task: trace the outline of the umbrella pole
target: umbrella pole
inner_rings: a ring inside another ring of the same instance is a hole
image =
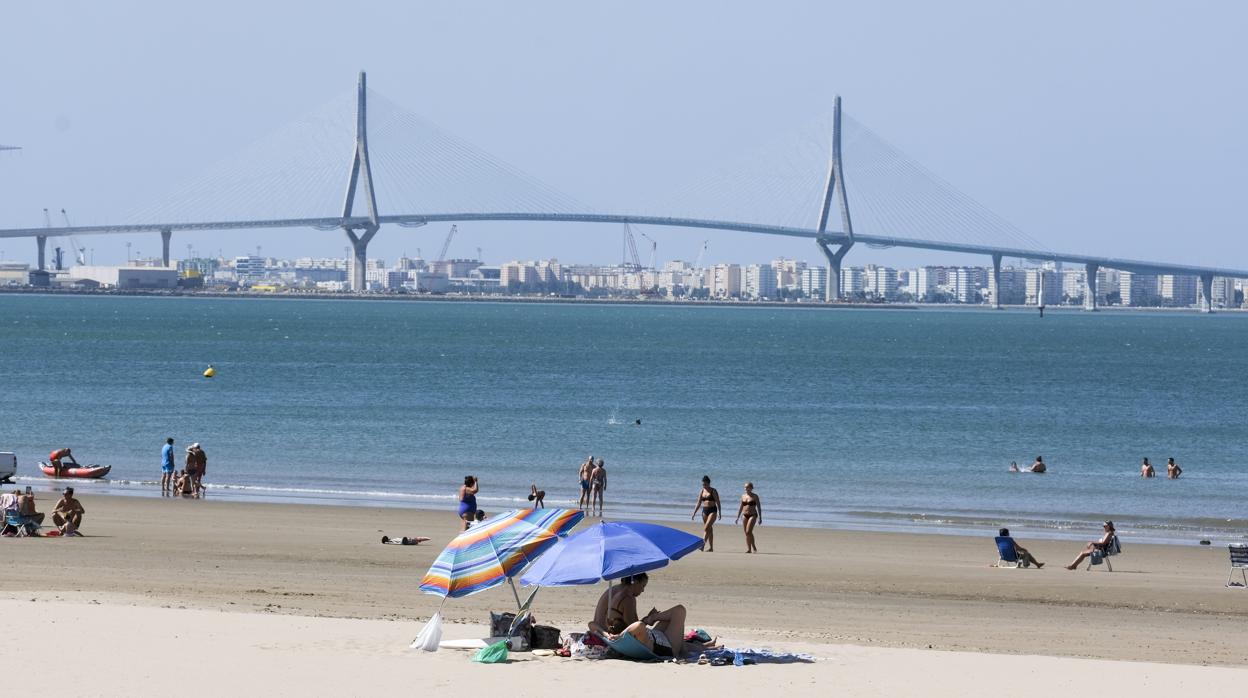
[[[516,601],[518,612],[522,608],[522,604],[520,601],[517,589],[516,589],[513,578],[509,577],[508,582],[510,585],[514,596]]]

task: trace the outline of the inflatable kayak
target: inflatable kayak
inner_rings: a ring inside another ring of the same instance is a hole
[[[111,469],[111,465],[99,466],[101,465],[92,465],[88,466],[66,466],[61,469],[60,478],[67,478],[90,479],[105,477]],[[55,469],[53,466],[45,462],[41,462],[40,467],[44,474],[49,477],[57,477]]]

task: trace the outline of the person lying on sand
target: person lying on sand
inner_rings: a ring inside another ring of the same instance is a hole
[[[417,545],[420,543],[429,541],[431,539],[427,537],[412,537],[390,538],[389,536],[383,535],[381,541],[383,544],[400,545]]]

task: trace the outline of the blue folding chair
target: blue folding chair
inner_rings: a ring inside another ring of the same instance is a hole
[[[628,658],[643,661],[659,661],[663,659],[649,649],[630,633],[623,633],[616,640],[608,642],[609,647],[616,653]]]
[[[999,554],[999,559],[995,566],[999,568],[1005,568],[1018,569],[1024,567],[1026,563],[1019,559],[1015,548],[1015,544],[1012,537],[1004,536],[997,536],[995,540]]]
[[[23,516],[14,511],[5,511],[5,525],[13,527],[16,532],[16,537],[23,537],[31,535],[39,529],[40,525],[35,517],[31,516]]]

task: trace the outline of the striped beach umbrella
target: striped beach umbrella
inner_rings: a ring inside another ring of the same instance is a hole
[[[542,508],[518,510],[504,513],[474,525],[454,538],[437,558],[421,581],[420,591],[450,598],[457,598],[477,593],[501,584],[522,570],[576,525],[584,516],[584,512],[571,509]]]

